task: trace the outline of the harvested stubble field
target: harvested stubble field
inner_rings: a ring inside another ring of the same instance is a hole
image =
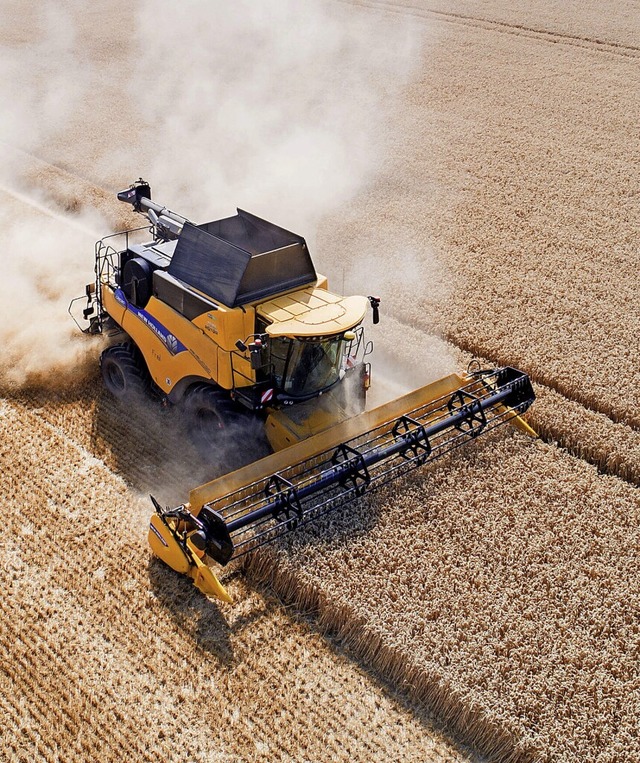
[[[57,426],[53,408],[41,408],[35,399],[2,402],[0,414],[3,502],[6,525],[0,544],[3,583],[1,640],[0,704],[3,726],[0,759],[10,761],[55,760],[90,761],[384,760],[460,761],[469,759],[434,732],[419,710],[366,674],[334,645],[326,642],[309,622],[288,613],[272,595],[256,593],[237,577],[229,583],[238,604],[226,613],[218,610],[188,584],[152,560],[147,566],[144,532],[149,508],[103,460],[98,460],[73,437],[74,426]],[[85,389],[57,401],[68,410],[65,418],[87,426],[91,417],[83,410],[92,394]],[[117,440],[120,435],[115,414],[112,429],[105,420],[102,435]],[[124,463],[118,470],[132,474]]]
[[[0,456],[5,528],[1,536],[0,715],[3,730],[0,760],[372,760],[623,761],[640,760],[640,569],[640,422],[637,405],[640,386],[636,191],[640,145],[635,127],[640,79],[640,33],[633,3],[531,3],[525,8],[473,2],[394,3],[365,0],[325,6],[355,16],[363,34],[371,17],[391,30],[399,18],[424,45],[421,60],[388,113],[382,161],[339,211],[324,203],[313,250],[322,267],[349,291],[381,292],[388,316],[374,336],[390,367],[411,368],[411,380],[432,378],[466,362],[472,353],[525,368],[536,381],[539,399],[530,416],[544,442],[503,430],[361,502],[307,533],[262,552],[228,580],[238,604],[219,609],[148,557],[144,539],[150,489],[167,502],[184,499],[187,489],[208,476],[167,420],[152,411],[124,412],[101,393],[94,369],[86,381],[61,388],[6,389],[0,408]],[[77,39],[47,46],[35,34],[38,12],[4,0],[0,6],[10,20],[1,39],[17,57],[35,43],[41,56],[57,55],[56,85],[70,83],[75,49],[103,68],[71,112],[44,140],[2,133],[18,160],[13,189],[44,192],[47,209],[72,210],[86,228],[83,208],[98,207],[111,226],[125,222],[100,188],[114,189],[149,167],[175,178],[177,170],[149,160],[156,112],[140,113],[114,82],[134,61],[121,35],[137,21],[123,2],[81,12],[71,2],[63,4],[76,24]],[[14,192],[2,200],[7,219],[42,231],[42,219]],[[3,361],[19,371],[25,359],[3,324]],[[56,304],[45,283],[36,282],[29,310],[35,321],[38,294]],[[127,153],[121,129],[135,117],[140,132],[127,135],[139,153]],[[448,735],[476,750],[467,754],[431,727],[432,712]],[[158,57],[138,62],[148,85]],[[14,227],[0,257],[22,245]]]

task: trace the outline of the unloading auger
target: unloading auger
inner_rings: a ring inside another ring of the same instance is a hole
[[[207,562],[214,561],[222,565],[307,524],[413,469],[436,459],[502,424],[509,422],[531,435],[536,433],[520,418],[536,397],[527,374],[510,367],[494,369],[470,372],[465,376],[453,374],[373,410],[365,412],[320,433],[191,491],[188,503],[173,509],[164,508],[152,497],[156,512],[150,521],[149,542],[154,553],[174,569],[193,578],[196,586],[205,594],[230,602],[231,598]]]

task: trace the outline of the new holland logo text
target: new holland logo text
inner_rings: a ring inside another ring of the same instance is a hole
[[[156,319],[146,311],[135,306],[128,301],[124,293],[121,289],[116,289],[114,296],[117,301],[137,316],[160,340],[171,354],[174,355],[186,351],[187,347],[171,333]]]

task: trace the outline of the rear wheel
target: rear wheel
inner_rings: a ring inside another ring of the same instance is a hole
[[[122,343],[107,348],[102,354],[100,360],[101,372],[106,389],[118,399],[130,399],[145,395],[149,388],[149,376],[143,360],[138,350],[131,343]]]

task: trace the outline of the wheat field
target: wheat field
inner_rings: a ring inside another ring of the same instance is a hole
[[[1,547],[3,586],[0,691],[3,727],[0,759],[10,761],[166,760],[195,761],[276,760],[289,761],[390,759],[460,761],[470,759],[444,739],[421,711],[352,661],[337,642],[325,642],[312,622],[288,612],[269,592],[255,592],[238,576],[228,583],[238,604],[226,612],[213,606],[190,585],[147,556],[145,533],[149,505],[114,472],[88,451],[64,427],[53,424],[32,404],[2,401],[1,413],[4,515],[7,523]]]
[[[640,481],[638,229],[640,21],[634,3],[533,2],[524,7],[496,3],[380,1],[238,4],[243,14],[194,0],[177,16],[168,2],[31,4],[0,0],[0,65],[4,111],[0,124],[0,478],[4,527],[0,537],[0,761],[348,761],[640,761],[640,569]],[[100,342],[80,342],[66,306],[91,277],[95,238],[140,222],[112,196],[142,173],[162,201],[181,214],[219,216],[241,205],[308,236],[314,257],[334,289],[382,296],[382,322],[366,329],[376,344],[373,380],[389,394],[460,369],[475,355],[492,364],[514,364],[531,374],[539,397],[527,417],[542,439],[502,429],[256,555],[224,574],[236,604],[218,607],[150,556],[146,543],[150,491],[164,503],[183,502],[191,488],[215,475],[217,466],[197,459],[175,414],[149,406],[125,410],[102,391],[97,366]]]

